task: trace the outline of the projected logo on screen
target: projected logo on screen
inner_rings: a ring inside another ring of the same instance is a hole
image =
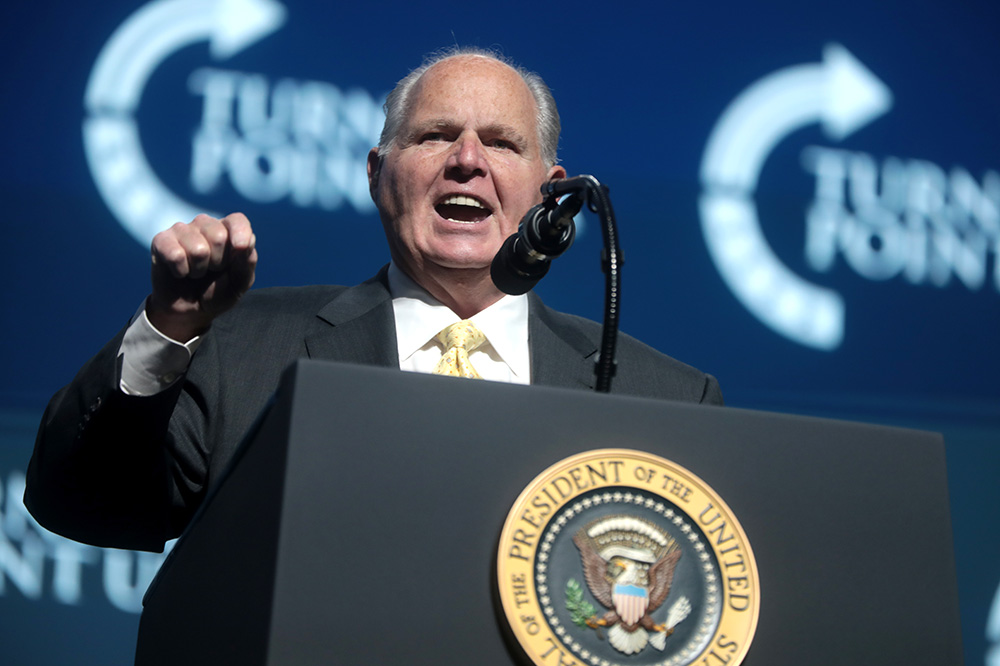
[[[59,604],[71,606],[89,605],[102,597],[114,607],[129,613],[140,613],[146,588],[164,561],[166,554],[99,548],[69,540],[43,529],[27,511],[22,501],[25,488],[25,476],[23,470],[11,470],[0,482],[0,598],[20,596],[32,602],[54,601]],[[174,545],[167,543],[167,552]]]
[[[845,326],[845,304],[840,294],[796,275],[776,256],[763,234],[754,197],[761,169],[770,153],[788,134],[818,122],[829,139],[839,141],[886,113],[893,103],[890,90],[842,46],[827,45],[821,63],[788,67],[757,81],[739,95],[724,112],[710,136],[701,167],[703,190],[700,205],[702,226],[710,254],[727,285],[750,312],[775,331],[796,342],[819,349],[833,350],[842,343]],[[839,256],[856,273],[869,280],[886,280],[900,276],[910,283],[946,286],[954,276],[969,289],[981,289],[988,280],[989,256],[1000,254],[1000,174],[987,171],[981,183],[959,166],[948,171],[927,161],[889,157],[880,161],[868,154],[813,146],[802,154],[803,167],[816,176],[815,197],[806,214],[805,259],[809,267],[820,273],[831,269]],[[994,265],[992,284],[1000,292],[1000,273]]]
[[[203,98],[202,125],[194,130],[190,177],[194,192],[210,194],[226,179],[237,193],[252,202],[287,201],[293,205],[333,210],[349,204],[361,213],[373,211],[364,170],[367,151],[377,140],[384,117],[380,103],[364,90],[344,92],[329,82],[283,79],[273,82],[261,74],[202,68],[189,76],[189,93]],[[205,211],[172,192],[158,177],[143,152],[135,115],[146,84],[157,67],[179,49],[208,40],[213,60],[225,60],[278,30],[285,22],[286,8],[274,0],[153,0],[128,17],[105,44],[91,72],[85,97],[84,145],[89,166],[100,193],[113,214],[135,239],[147,247],[154,235],[177,221],[186,221]]]

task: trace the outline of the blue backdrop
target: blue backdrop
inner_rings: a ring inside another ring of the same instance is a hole
[[[0,267],[3,288],[0,399],[0,662],[21,664],[130,663],[139,598],[156,558],[73,546],[38,529],[23,512],[19,494],[35,426],[48,397],[129,318],[148,291],[148,240],[154,228],[196,210],[245,212],[255,224],[261,256],[257,285],[361,282],[387,260],[380,224],[367,197],[363,161],[381,126],[380,105],[387,90],[428,52],[456,43],[499,48],[549,81],[563,117],[560,158],[570,174],[592,173],[610,187],[625,250],[622,329],[719,377],[729,405],[896,424],[942,431],[946,437],[967,664],[984,664],[991,645],[1000,642],[1000,610],[989,616],[999,582],[1000,356],[1000,130],[1000,11],[993,2],[943,0],[665,4],[634,7],[583,2],[559,9],[525,5],[379,3],[336,6],[289,0],[160,0],[83,4],[43,0],[4,7],[0,183],[6,256]],[[597,220],[584,216],[576,246],[557,262],[538,290],[553,307],[599,319],[602,297]]]

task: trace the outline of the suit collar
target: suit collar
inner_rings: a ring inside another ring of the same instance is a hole
[[[317,312],[316,324],[305,340],[309,358],[388,367],[399,367],[392,301],[387,282],[387,267],[383,267],[375,277],[361,284],[344,290]],[[576,318],[551,310],[533,293],[529,293],[529,346],[531,357],[532,384],[562,387],[592,389],[594,385],[594,361],[598,348],[598,341],[584,333]]]

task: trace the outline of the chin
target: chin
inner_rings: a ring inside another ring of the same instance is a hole
[[[478,271],[489,270],[492,262],[492,256],[487,260],[464,260],[444,258],[434,261],[434,264],[445,269],[457,271]]]
[[[444,268],[461,269],[478,269],[489,268],[502,243],[500,244],[491,244],[486,247],[468,248],[470,247],[452,248],[434,254],[431,260],[436,264]]]

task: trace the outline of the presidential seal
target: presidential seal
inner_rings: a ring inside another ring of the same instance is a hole
[[[516,501],[502,529],[498,553],[497,580],[502,611],[520,648],[537,666],[687,666],[737,666],[747,653],[757,625],[760,591],[756,565],[747,537],[726,504],[707,484],[687,470],[663,458],[642,452],[618,448],[585,452],[558,462],[533,480]]]

